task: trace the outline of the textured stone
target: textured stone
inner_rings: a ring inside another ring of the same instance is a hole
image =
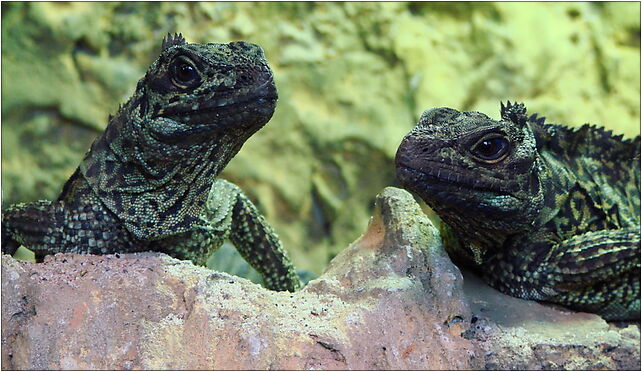
[[[577,312],[508,296],[493,289],[471,274],[464,272],[464,290],[474,315],[469,329],[464,333],[464,337],[471,340],[484,350],[482,363],[486,369],[513,369],[530,370],[543,369],[562,370],[611,369],[640,370],[640,323],[608,323],[595,314]]]
[[[244,279],[199,267],[156,253],[99,256],[60,254],[48,258],[43,264],[20,262],[6,255],[2,257],[2,369],[421,369],[528,369],[639,368],[639,330],[635,325],[619,329],[594,315],[570,312],[502,295],[467,275],[464,286],[461,274],[444,253],[437,231],[408,192],[388,187],[377,198],[377,208],[365,234],[332,260],[325,273],[298,293],[271,292]]]
[[[275,2],[247,3],[224,2],[162,3],[104,2],[16,2],[3,5],[2,32],[2,204],[55,198],[98,132],[105,126],[107,117],[134,89],[136,83],[160,49],[160,41],[167,32],[182,32],[191,42],[226,42],[242,39],[262,45],[274,70],[280,99],[273,120],[250,140],[225,170],[224,176],[239,184],[256,202],[285,243],[296,266],[319,273],[336,254],[363,231],[377,192],[394,182],[393,158],[402,136],[412,128],[423,110],[440,106],[497,114],[499,100],[523,100],[531,112],[540,112],[554,122],[575,125],[591,122],[631,136],[639,134],[640,108],[640,3],[523,3],[369,2],[303,3]]]
[[[389,188],[378,198],[382,210],[371,222],[367,232],[361,238],[335,258],[325,274],[296,294],[270,292],[244,279],[205,269],[158,254],[151,253],[103,256],[59,254],[40,264],[21,262],[3,255],[2,314],[2,368],[72,369],[119,368],[172,369],[347,369],[429,369],[472,368],[473,344],[460,336],[471,315],[463,296],[461,274],[448,259],[440,245],[437,232],[406,191]]]

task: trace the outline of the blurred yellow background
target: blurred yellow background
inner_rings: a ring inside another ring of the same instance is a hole
[[[531,112],[538,112],[551,122],[577,126],[588,122],[604,126],[631,137],[640,134],[640,3],[629,3],[273,3],[2,3],[2,204],[55,198],[95,137],[107,124],[107,116],[131,95],[137,82],[160,50],[162,37],[169,32],[181,32],[189,42],[227,42],[240,39],[261,45],[275,73],[280,97],[274,118],[245,145],[221,176],[239,184],[260,208],[281,237],[297,266],[319,274],[333,256],[365,231],[375,196],[386,185],[396,185],[393,159],[398,144],[424,110],[438,106],[481,111],[497,119],[500,100],[523,101]]]

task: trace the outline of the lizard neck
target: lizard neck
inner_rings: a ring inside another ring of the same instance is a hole
[[[456,205],[443,206],[436,204],[436,212],[449,227],[462,245],[468,248],[467,258],[480,265],[486,256],[501,251],[503,247],[516,237],[536,230],[556,216],[558,210],[557,203],[562,192],[566,185],[564,175],[556,175],[542,158],[536,155],[529,179],[527,203],[519,203],[514,210],[502,210],[502,214],[492,214],[466,213],[465,209],[455,210]],[[480,203],[491,203],[500,202],[498,201],[481,200]]]
[[[135,237],[142,240],[153,240],[190,230],[197,224],[212,184],[215,178],[241,147],[242,142],[222,135],[201,143],[192,143],[188,140],[170,144],[160,142],[146,129],[154,125],[169,125],[161,119],[153,122],[146,122],[139,117],[137,108],[129,101],[110,122],[105,131],[95,140],[80,166],[81,172],[95,193],[111,212],[115,214]]]

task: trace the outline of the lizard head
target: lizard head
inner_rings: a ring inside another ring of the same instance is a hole
[[[156,61],[151,65],[143,79],[138,83],[137,90],[138,115],[150,124],[150,132],[157,140],[173,143],[186,141],[190,143],[195,141],[194,137],[204,139],[216,133],[236,134],[244,140],[265,124],[271,117],[275,109],[277,94],[272,72],[260,47],[246,42],[233,42],[226,44],[188,44],[180,34],[174,37],[170,36],[163,40],[162,52]]]
[[[180,34],[164,39],[161,53],[138,83],[134,94],[110,120],[104,132],[95,140],[80,167],[83,175],[103,202],[138,239],[153,239],[189,230],[196,224],[215,178],[240,149],[247,139],[269,121],[275,109],[277,94],[272,72],[260,47],[246,42],[190,44]]]
[[[529,125],[524,104],[509,104],[505,107],[502,103],[500,121],[494,120],[479,112],[462,112],[449,108],[434,108],[423,113],[418,124],[402,141],[396,155],[396,169],[398,178],[405,187],[416,193],[426,202],[450,225],[457,225],[457,228],[493,233],[494,232],[511,233],[525,228],[531,224],[541,204],[541,189],[538,176],[536,140]]]

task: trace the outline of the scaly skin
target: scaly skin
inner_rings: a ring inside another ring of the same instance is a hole
[[[597,313],[608,320],[640,319],[640,138],[625,140],[601,129],[586,125],[576,130],[547,123],[536,115],[527,116],[524,104],[509,104],[501,107],[501,120],[496,121],[479,112],[461,112],[448,108],[437,108],[424,112],[418,124],[403,140],[398,150],[396,160],[397,175],[405,187],[415,192],[435,210],[444,222],[443,234],[448,251],[456,261],[470,266],[492,286],[509,295],[555,303],[577,310]]]
[[[109,121],[107,128],[94,142],[79,167],[67,182],[57,200],[12,205],[2,213],[2,252],[12,254],[21,244],[33,250],[38,258],[58,252],[97,254],[134,252],[150,250],[162,252],[203,265],[210,254],[229,238],[244,258],[261,273],[268,288],[293,291],[300,287],[300,281],[278,238],[254,206],[238,187],[216,177],[238,151],[248,138],[268,122],[274,112],[277,96],[272,74],[260,47],[242,41],[225,44],[188,44],[180,34],[164,40],[161,54],[138,83],[135,93]]]

